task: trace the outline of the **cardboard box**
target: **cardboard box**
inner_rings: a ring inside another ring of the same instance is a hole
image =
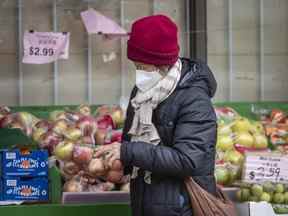
[[[29,178],[31,179],[25,178],[25,179],[17,177],[11,177],[3,179],[2,184],[3,182],[3,190],[2,188],[3,194],[3,200],[9,200],[14,201],[18,200],[25,201],[48,201],[49,199],[49,195],[48,197],[49,192],[48,179],[46,178]]]
[[[19,150],[5,150],[3,151],[2,152],[2,163],[1,167],[2,171],[2,177],[4,178],[12,176],[22,176],[31,177],[48,176],[48,152],[45,150],[34,150],[27,152],[23,152]]]

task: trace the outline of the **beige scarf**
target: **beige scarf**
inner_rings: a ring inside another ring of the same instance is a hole
[[[135,115],[129,133],[131,136],[131,141],[140,141],[157,145],[160,143],[160,138],[156,128],[152,122],[152,118],[153,110],[162,102],[172,94],[176,87],[180,79],[181,73],[182,64],[180,58],[172,67],[168,72],[166,76],[161,80],[151,89],[145,92],[138,91],[135,97],[130,101],[135,110]],[[151,184],[151,171],[145,171],[145,175],[144,179],[146,183]],[[137,177],[139,168],[137,167],[133,167],[133,171],[131,177],[132,179]]]

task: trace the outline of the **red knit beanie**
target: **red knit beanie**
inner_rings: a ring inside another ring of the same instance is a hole
[[[155,65],[173,65],[177,60],[179,55],[179,51],[177,30],[177,26],[171,19],[166,16],[162,15],[154,15],[142,18],[138,20],[133,23],[130,35],[127,46],[127,56],[130,60]]]

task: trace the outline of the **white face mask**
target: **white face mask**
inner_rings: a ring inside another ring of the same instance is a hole
[[[141,91],[145,92],[155,86],[162,78],[162,77],[158,71],[158,70],[153,71],[149,72],[148,72],[144,70],[136,70],[136,85]]]

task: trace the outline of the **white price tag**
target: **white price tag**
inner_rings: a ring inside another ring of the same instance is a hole
[[[30,64],[44,64],[53,62],[59,59],[68,59],[69,55],[69,49],[70,33],[66,33],[58,32],[60,33],[48,32],[30,32],[26,31],[24,34],[24,40],[23,38],[24,46],[24,56],[22,62]]]
[[[243,173],[243,182],[253,183],[262,182],[268,181],[278,183],[276,182],[284,183],[288,183],[288,156],[286,155],[274,153],[246,153],[245,156],[244,166]]]

